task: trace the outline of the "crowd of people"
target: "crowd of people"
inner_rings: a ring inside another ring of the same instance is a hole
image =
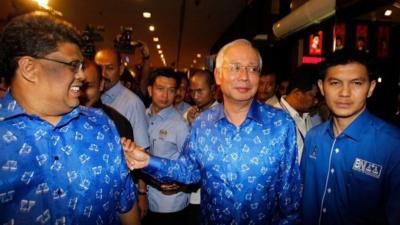
[[[82,41],[78,30],[66,21],[44,12],[32,12],[12,19],[0,34],[0,146],[0,224],[60,224],[199,225],[266,225],[270,224],[343,225],[369,224],[374,225],[400,225],[400,129],[369,113],[366,100],[373,95],[377,83],[369,68],[371,58],[364,52],[346,49],[337,50],[318,66],[301,65],[289,79],[282,79],[277,72],[264,68],[260,53],[248,40],[239,39],[229,42],[218,51],[214,70],[194,70],[189,74],[176,71],[170,67],[149,68],[149,52],[144,42],[136,50],[142,58],[139,71],[131,72],[137,67],[123,63],[123,54],[111,47],[99,49],[92,60],[81,54]]]

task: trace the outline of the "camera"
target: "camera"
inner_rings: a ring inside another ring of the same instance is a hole
[[[104,28],[103,26],[99,26],[95,27],[91,25],[86,25],[86,27],[81,36],[83,41],[83,44],[82,53],[86,58],[93,59],[95,55],[96,51],[95,46],[95,42],[103,41],[103,38],[100,32],[104,32]]]
[[[121,27],[121,34],[118,34],[114,40],[114,46],[117,51],[123,53],[131,54],[134,53],[135,48],[141,47],[142,45],[142,43],[134,41],[132,41],[132,35],[133,31],[132,27]]]

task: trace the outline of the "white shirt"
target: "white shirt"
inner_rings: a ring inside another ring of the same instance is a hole
[[[288,113],[289,113],[292,118],[295,122],[297,131],[297,137],[298,157],[298,162],[300,163],[301,158],[304,146],[304,139],[308,131],[316,124],[312,124],[312,121],[310,116],[309,113],[303,113],[302,116],[291,106],[290,105],[285,99],[286,96],[282,96],[281,99],[280,104],[280,108],[281,108]]]

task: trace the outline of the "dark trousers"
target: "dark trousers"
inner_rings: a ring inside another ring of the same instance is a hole
[[[160,213],[149,211],[142,221],[142,225],[186,225],[187,212],[186,208],[182,210],[177,212],[169,213]]]
[[[201,211],[200,204],[188,204],[190,205],[186,208],[187,210],[187,225],[200,225],[200,217]]]

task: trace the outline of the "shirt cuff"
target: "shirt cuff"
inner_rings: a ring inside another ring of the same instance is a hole
[[[149,163],[147,167],[144,169],[146,173],[153,174],[154,174],[154,172],[158,171],[164,167],[163,165],[162,158],[155,156],[150,155]]]

